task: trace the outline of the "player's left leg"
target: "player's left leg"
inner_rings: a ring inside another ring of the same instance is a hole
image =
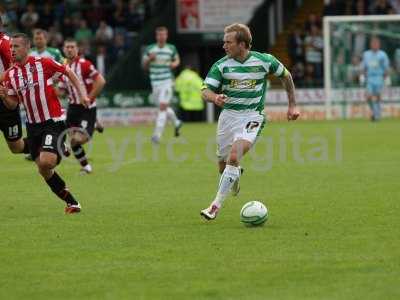
[[[210,207],[202,211],[201,210],[201,215],[208,220],[215,219],[217,214],[219,210],[222,206],[224,201],[227,197],[231,191],[233,186],[239,179],[241,173],[239,165],[240,159],[251,149],[252,143],[246,140],[241,139],[234,142],[223,172],[220,178],[218,189],[217,193],[214,200],[211,204]]]
[[[239,181],[240,177],[239,178],[239,179],[235,181],[235,182],[232,188],[232,194],[233,196],[237,196],[239,194],[240,188]],[[226,165],[226,161],[224,160],[220,161],[218,161],[218,166],[220,175],[222,175],[225,169]],[[240,176],[241,176],[243,174],[244,170],[241,166],[239,166]]]
[[[242,132],[236,136],[234,143],[233,143],[227,159],[226,165],[220,179],[217,193],[214,200],[211,204],[209,208],[201,211],[201,215],[208,220],[215,219],[218,212],[222,206],[224,201],[231,191],[235,184],[237,184],[237,189],[239,188],[238,183],[241,174],[241,170],[239,163],[241,159],[251,148],[256,141],[264,125],[264,115],[256,115],[246,119],[242,122]]]
[[[81,106],[76,106],[70,105],[68,110],[67,117],[67,125],[69,129],[71,149],[75,157],[81,165],[81,174],[88,174],[92,173],[92,166],[89,164],[83,145],[87,143],[92,137],[94,132],[96,119],[96,107],[88,109]]]
[[[64,180],[54,170],[57,165],[59,159],[57,154],[50,152],[42,151],[35,161],[38,167],[39,172],[55,195],[67,204],[65,209],[65,213],[73,213],[80,212],[81,208],[79,203],[73,196],[69,191]]]
[[[170,120],[174,127],[174,134],[177,138],[180,134],[180,129],[182,126],[182,121],[178,119],[174,110],[170,107],[170,103],[172,98],[172,87],[169,85],[163,85],[154,88],[154,96],[156,97],[159,104],[159,110],[156,122],[156,126],[152,138],[153,143],[159,143],[165,127],[167,120]]]
[[[167,110],[166,108],[167,116],[168,120],[170,120],[174,127],[174,135],[175,137],[179,137],[180,135],[180,130],[183,124],[183,122],[179,119],[178,118],[174,110],[168,105]]]
[[[383,87],[383,81],[381,80],[375,80],[370,82],[367,90],[367,94],[372,113],[371,120],[372,121],[379,121],[381,116],[381,104],[380,100],[381,96],[380,97]]]
[[[379,121],[381,118],[381,97],[384,85],[384,81],[382,80],[381,82],[377,83],[375,101],[375,112],[376,118],[375,116],[376,121]]]
[[[182,126],[182,121],[178,119],[177,115],[173,109],[170,105],[173,95],[173,89],[171,85],[165,85],[165,86],[162,90],[162,95],[160,99],[160,103],[166,104],[166,111],[167,119],[171,122],[174,127],[174,136],[179,138],[180,134],[180,129]]]
[[[167,103],[160,103],[159,105],[159,109],[153,134],[152,137],[152,141],[155,145],[159,143],[165,127],[167,120]]]
[[[56,122],[50,121],[40,126],[34,125],[28,128],[28,136],[31,154],[35,161],[38,168],[38,171],[52,191],[59,198],[66,203],[65,213],[75,213],[80,212],[81,208],[80,204],[69,191],[63,179],[55,172],[55,168],[61,160],[61,154],[63,150],[58,147],[64,148],[63,142],[60,143],[59,138],[63,135],[65,128],[65,124],[62,122]]]
[[[88,134],[86,132],[79,130],[74,130],[70,137],[71,150],[72,150],[74,156],[78,161],[81,166],[81,174],[89,174],[93,171],[92,167],[89,163],[83,145],[87,143],[89,140]]]

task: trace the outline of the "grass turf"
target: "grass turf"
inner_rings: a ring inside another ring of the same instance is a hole
[[[396,120],[386,120],[379,123],[359,121],[275,123],[266,126],[254,152],[245,158],[242,165],[246,170],[241,180],[242,191],[237,198],[228,198],[216,221],[208,223],[199,218],[199,211],[207,206],[214,196],[219,178],[213,156],[215,125],[184,125],[182,139],[175,140],[169,127],[161,146],[153,147],[149,141],[152,127],[122,128],[107,128],[103,135],[96,135],[90,153],[95,174],[88,176],[78,176],[79,167],[73,159],[65,160],[58,169],[73,193],[82,202],[83,210],[80,215],[63,215],[63,205],[43,183],[32,163],[26,162],[21,155],[10,154],[2,138],[0,142],[1,209],[0,214],[0,299],[271,299],[400,299],[400,197],[399,180],[400,158],[400,123]],[[239,222],[239,210],[249,200],[261,200],[269,208],[270,218],[263,227],[248,228]]]

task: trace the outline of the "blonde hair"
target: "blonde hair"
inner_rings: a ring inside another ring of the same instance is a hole
[[[249,49],[251,48],[252,38],[251,32],[248,26],[244,24],[236,23],[234,23],[224,28],[224,33],[227,33],[236,32],[235,38],[236,38],[237,43],[243,42],[248,50]]]

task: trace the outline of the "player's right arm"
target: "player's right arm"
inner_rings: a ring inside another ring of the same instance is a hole
[[[211,68],[204,81],[204,84],[202,88],[202,97],[204,101],[211,102],[221,107],[223,106],[227,99],[226,95],[222,93],[218,93],[219,89],[221,88],[222,82],[222,76],[221,72],[218,67],[217,63],[215,63]]]
[[[156,55],[155,53],[151,53],[149,52],[149,48],[147,48],[144,53],[142,61],[143,69],[147,71],[149,68],[150,63],[156,59]]]
[[[207,88],[204,88],[202,91],[202,97],[204,101],[211,102],[217,105],[218,106],[222,107],[226,101],[227,100],[227,96],[224,94],[218,94]]]
[[[18,103],[18,98],[16,93],[12,86],[6,73],[4,77],[4,81],[0,84],[0,98],[1,100],[8,109],[13,110],[17,108],[19,101]]]

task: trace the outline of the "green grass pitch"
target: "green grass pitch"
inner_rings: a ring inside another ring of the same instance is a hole
[[[63,215],[63,205],[43,183],[33,164],[24,160],[23,156],[10,154],[2,137],[0,141],[0,299],[400,299],[400,124],[398,120],[385,120],[378,123],[360,121],[270,123],[266,126],[253,153],[243,160],[244,174],[241,180],[241,192],[237,198],[228,197],[218,219],[208,223],[200,218],[199,211],[207,206],[214,197],[219,177],[213,157],[215,125],[187,124],[182,128],[183,137],[177,140],[172,137],[172,129],[168,127],[161,145],[156,149],[148,142],[153,127],[107,128],[103,135],[97,134],[89,151],[95,174],[88,176],[78,176],[78,164],[72,159],[65,160],[58,169],[73,193],[81,202],[84,211],[78,215]],[[246,228],[239,219],[240,208],[249,200],[260,200],[269,208],[270,216],[264,227]]]

